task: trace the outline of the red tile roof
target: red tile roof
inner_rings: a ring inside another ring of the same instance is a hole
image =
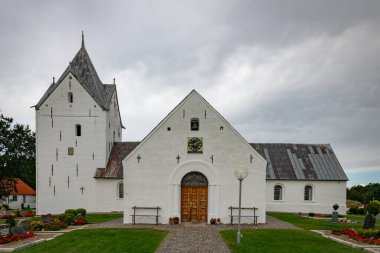
[[[100,178],[119,179],[123,179],[123,167],[122,162],[124,159],[140,142],[114,142],[108,161],[106,168],[97,168],[97,169],[95,173],[94,178]]]
[[[9,193],[11,195],[36,195],[36,191],[28,185],[25,182],[18,178],[16,178],[16,187],[17,191],[16,192],[13,188]]]

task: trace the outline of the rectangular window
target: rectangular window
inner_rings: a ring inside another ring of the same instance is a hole
[[[26,195],[23,195],[23,203],[26,203]]]
[[[75,126],[76,136],[81,136],[81,126],[82,125],[78,124]]]
[[[68,147],[68,155],[74,155],[74,148],[72,147]]]
[[[17,201],[17,195],[13,195],[12,197],[12,201]]]
[[[68,94],[68,101],[69,103],[73,103],[73,94],[74,93],[70,92]]]

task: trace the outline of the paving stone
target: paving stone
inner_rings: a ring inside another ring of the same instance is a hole
[[[182,223],[178,225],[162,225],[138,224],[134,225],[130,224],[123,224],[123,219],[121,218],[107,222],[89,225],[87,228],[140,228],[160,230],[168,231],[169,233],[156,252],[159,253],[169,253],[174,252],[178,253],[185,252],[191,253],[194,252],[201,253],[206,252],[210,253],[214,252],[223,253],[230,251],[218,232],[222,230],[236,229],[237,225],[222,224],[220,225],[211,225],[203,223]],[[242,224],[242,229],[301,229],[297,227],[269,216],[266,216],[267,223],[256,226],[246,224]]]

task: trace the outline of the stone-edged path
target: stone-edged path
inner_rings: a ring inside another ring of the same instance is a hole
[[[179,225],[142,225],[138,224],[134,225],[122,223],[122,217],[111,221],[102,223],[89,225],[87,229],[96,228],[141,228],[161,230],[168,231],[169,233],[156,252],[159,253],[169,253],[174,252],[178,253],[183,252],[192,252],[201,253],[205,252],[209,253],[213,252],[222,253],[229,252],[229,249],[219,234],[220,230],[236,229],[236,225],[212,225],[201,223],[182,223]],[[261,224],[257,226],[247,225],[242,225],[242,229],[301,229],[297,227],[269,216],[266,216],[267,224]]]

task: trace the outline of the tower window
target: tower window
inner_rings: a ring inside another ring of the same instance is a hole
[[[118,198],[120,198],[120,199],[124,197],[124,190],[123,183],[122,182],[118,184],[118,190],[117,188],[118,192]]]
[[[81,136],[81,126],[82,125],[78,124],[75,126],[76,136]]]
[[[73,94],[74,93],[70,92],[68,94],[68,101],[69,103],[73,103]]]
[[[199,129],[199,120],[200,119],[194,118],[192,119],[191,120],[191,131],[198,131]]]

